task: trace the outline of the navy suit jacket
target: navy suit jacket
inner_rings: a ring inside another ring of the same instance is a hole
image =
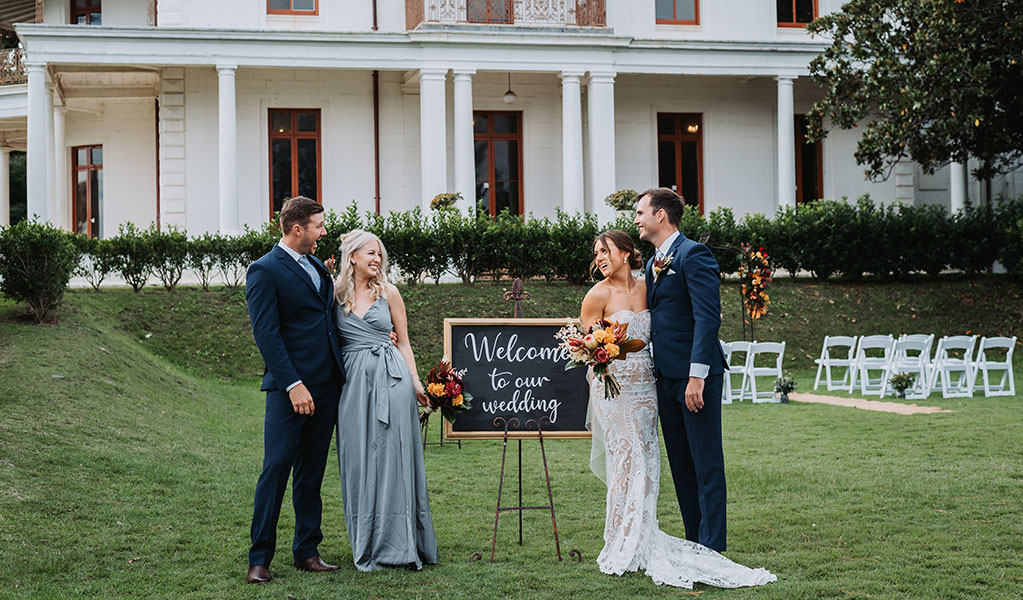
[[[721,374],[725,369],[725,360],[719,341],[719,332],[721,321],[719,281],[719,267],[710,249],[705,245],[689,239],[680,232],[668,251],[668,255],[673,257],[670,266],[655,280],[652,269],[653,259],[647,262],[646,275],[648,304],[651,309],[651,339],[653,346],[655,370],[659,376],[675,379],[689,379],[691,362],[709,365],[709,375]]]
[[[321,283],[319,293],[307,272],[286,251],[276,244],[271,251],[250,265],[246,280],[246,297],[254,339],[266,365],[261,386],[262,391],[285,391],[286,387],[300,379],[315,396],[317,390],[335,381],[344,382],[344,369],[338,336],[333,317],[335,304],[332,281],[328,272],[319,260],[309,254],[309,259],[320,275]]]

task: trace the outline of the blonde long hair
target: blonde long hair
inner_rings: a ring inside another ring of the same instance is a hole
[[[351,261],[352,254],[356,253],[369,243],[378,242],[381,253],[381,265],[377,275],[369,280],[369,286],[373,294],[374,301],[381,297],[387,298],[387,273],[388,269],[387,252],[381,240],[375,234],[359,229],[355,229],[341,236],[340,265],[340,271],[335,287],[335,299],[342,305],[345,315],[350,313],[355,300],[355,287],[354,270]]]

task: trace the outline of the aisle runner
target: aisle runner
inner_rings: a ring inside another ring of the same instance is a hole
[[[868,400],[856,398],[844,398],[804,393],[793,393],[789,394],[791,400],[799,402],[816,403],[852,407],[867,410],[895,413],[901,415],[956,412],[949,410],[944,410],[938,407],[920,406],[913,404]]]

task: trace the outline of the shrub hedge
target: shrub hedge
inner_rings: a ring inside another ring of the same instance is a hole
[[[737,271],[740,242],[768,249],[776,267],[822,280],[834,276],[855,280],[866,275],[893,280],[921,274],[932,276],[949,269],[970,273],[985,271],[997,260],[1015,275],[1023,275],[1023,198],[998,200],[993,208],[968,206],[952,216],[938,206],[877,205],[867,195],[855,201],[821,201],[795,208],[780,209],[772,218],[754,213],[737,220],[730,208],[719,208],[702,217],[694,208],[687,208],[679,228],[692,239],[707,239],[725,275]],[[630,233],[645,258],[655,249],[641,240],[628,215],[601,226],[594,215],[557,212],[554,219],[521,218],[505,213],[495,219],[485,214],[448,210],[425,213],[420,208],[384,215],[360,214],[354,204],[340,213],[328,211],[325,218],[329,235],[319,242],[317,253],[324,260],[338,253],[341,233],[358,227],[374,232],[385,242],[396,277],[411,283],[452,273],[467,283],[513,277],[557,279],[578,283],[589,279],[590,243],[600,231],[614,227]],[[66,237],[83,257],[76,271],[97,288],[110,273],[117,272],[138,292],[152,276],[172,291],[186,268],[191,270],[205,290],[217,274],[231,287],[243,285],[246,266],[270,249],[280,234],[273,222],[232,237],[209,233],[190,239],[179,230],[143,230],[131,224],[122,225],[117,236],[104,241],[48,231],[46,239]],[[25,234],[12,226],[0,232],[4,240]]]

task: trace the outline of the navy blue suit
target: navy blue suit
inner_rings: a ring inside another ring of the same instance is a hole
[[[309,254],[309,259],[320,277],[319,292],[308,273],[278,244],[248,268],[246,283],[246,297],[254,338],[266,366],[260,390],[267,392],[264,428],[264,462],[255,493],[249,564],[270,566],[276,546],[276,529],[288,477],[292,475],[292,497],[296,516],[293,555],[296,563],[318,555],[317,546],[322,539],[320,490],[337,413],[344,372],[339,342],[333,319],[335,305],[332,280],[321,262]],[[295,413],[286,388],[300,379],[309,390],[315,406],[312,416]]]
[[[648,304],[651,309],[651,336],[657,385],[659,413],[666,449],[687,538],[718,551],[726,550],[726,494],[721,427],[721,405],[722,377],[726,362],[719,343],[720,313],[719,268],[708,246],[690,240],[680,233],[666,253],[674,258],[656,279],[652,272],[653,258],[646,266]],[[694,414],[684,403],[692,363],[709,365],[703,394],[704,408]]]

